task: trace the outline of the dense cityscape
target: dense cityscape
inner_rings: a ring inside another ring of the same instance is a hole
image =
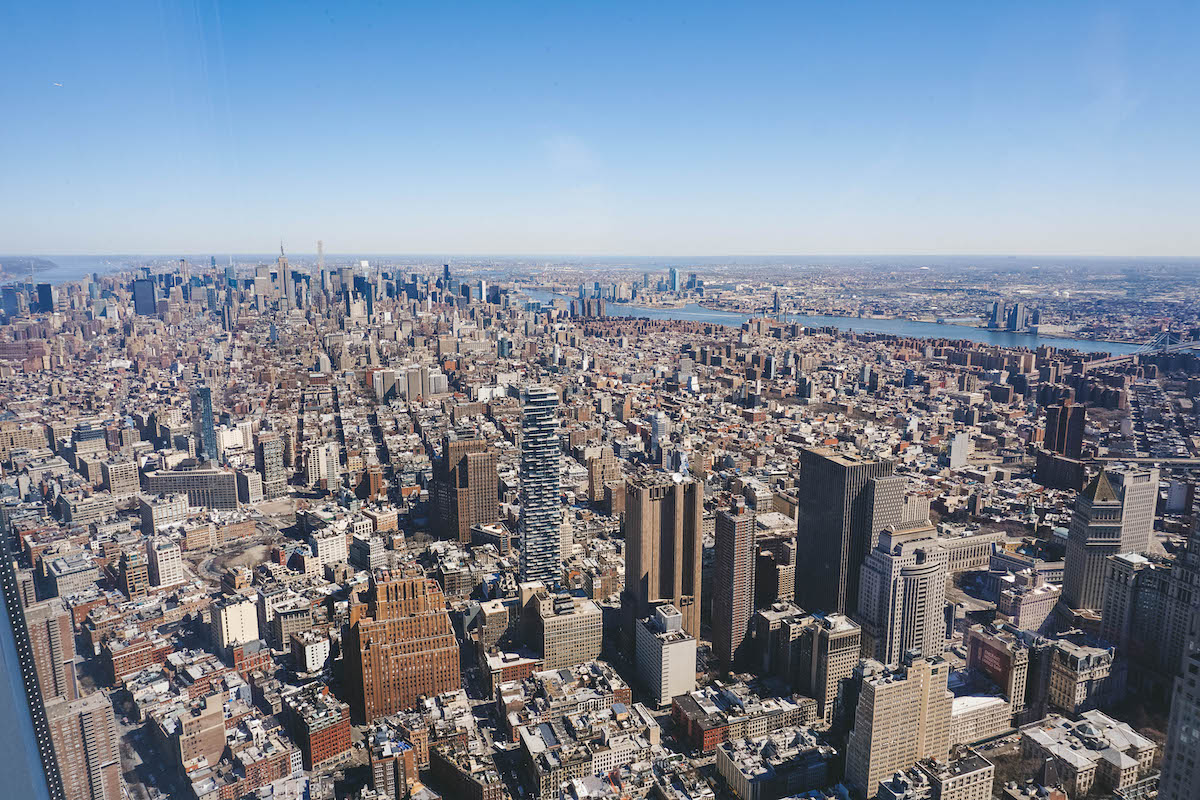
[[[1200,412],[1200,304],[1194,264],[1182,262],[963,259],[549,260],[326,256],[319,242],[314,255],[113,259],[62,277],[51,259],[7,260],[0,311],[0,570],[6,616],[0,650],[16,709],[1,710],[44,774],[44,796],[58,800],[403,800],[1073,800],[1091,798],[1190,800],[1200,785]]]

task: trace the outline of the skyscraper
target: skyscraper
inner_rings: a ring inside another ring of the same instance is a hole
[[[800,556],[796,572],[796,602],[805,609],[830,613],[853,613],[857,605],[860,568],[877,531],[871,529],[874,524],[896,524],[873,513],[873,493],[868,491],[870,479],[891,476],[894,465],[889,461],[877,461],[819,448],[803,450],[801,457],[801,471],[798,490],[797,543]]]
[[[295,298],[293,282],[291,271],[288,261],[281,243],[280,254],[277,264],[282,294],[282,306],[285,311],[290,310],[295,303]]]
[[[498,513],[497,453],[486,441],[473,435],[450,434],[443,438],[443,455],[435,470],[434,481],[431,487],[432,505],[437,514],[435,525],[440,535],[455,538],[464,543],[470,542],[472,525],[495,523]]]
[[[283,440],[276,435],[260,436],[256,449],[256,467],[262,477],[264,498],[271,499],[285,494],[287,490],[287,476],[283,462],[284,446]]]
[[[39,313],[50,313],[54,311],[55,307],[55,293],[52,285],[48,283],[42,283],[37,285],[37,301]]]
[[[698,640],[700,633],[703,505],[703,487],[690,477],[660,472],[637,479],[629,484],[626,491],[625,576],[622,604],[626,626],[632,636],[633,621],[651,616],[651,606],[668,601],[682,615],[682,630]]]
[[[205,385],[201,385],[192,388],[190,395],[192,428],[197,450],[197,456],[202,460],[217,460],[219,456],[216,441],[211,393],[211,388]]]
[[[520,514],[519,527],[521,543],[520,566],[520,581],[540,581],[549,586],[558,585],[561,568],[559,527],[560,505],[560,451],[558,439],[558,395],[551,386],[529,386],[523,393],[520,477]]]
[[[1046,427],[1044,441],[1045,449],[1073,459],[1081,458],[1086,416],[1085,406],[1074,405],[1071,400],[1065,400],[1058,405],[1048,407],[1046,411]]]
[[[944,649],[946,624],[944,613],[948,554],[937,543],[937,533],[931,524],[924,523],[897,529],[894,525],[880,534],[878,546],[869,554],[862,567],[858,619],[862,626],[863,651],[884,664],[897,663],[905,652],[916,649],[928,657],[940,656]]]
[[[1102,609],[1107,558],[1118,553],[1140,553],[1148,550],[1152,540],[1158,485],[1158,470],[1132,469],[1103,469],[1078,496],[1067,541],[1063,580],[1063,602],[1071,609]]]
[[[431,696],[460,688],[459,648],[445,605],[444,594],[436,582],[421,575],[404,576],[380,569],[370,577],[366,609],[357,609],[358,617],[348,630],[345,652],[348,697],[355,720],[364,723],[414,707],[421,696]]]
[[[147,277],[133,281],[133,297],[135,314],[145,316],[152,316],[156,314],[157,292],[155,282]]]
[[[118,745],[119,734],[110,700],[104,692],[97,692],[84,698],[71,701],[60,699],[47,704],[46,711],[50,732],[60,769],[64,797],[68,800],[119,800],[123,797],[120,779],[121,766]]]
[[[746,507],[744,497],[738,496],[730,509],[720,511],[717,516],[715,530],[715,567],[712,610],[712,652],[725,670],[740,663],[748,656],[748,633],[750,621],[754,611],[755,515]]]
[[[30,606],[25,613],[26,621],[40,688],[44,701],[48,703],[56,699],[75,700],[79,695],[74,663],[76,652],[71,615],[60,598],[56,597]]]
[[[953,695],[947,689],[950,665],[940,658],[930,659],[907,657],[900,669],[888,668],[872,660],[864,660],[858,668],[861,685],[854,717],[854,726],[848,739],[845,775],[858,797],[874,797],[881,781],[896,772],[906,770],[924,757],[945,760],[949,752],[949,732]]]

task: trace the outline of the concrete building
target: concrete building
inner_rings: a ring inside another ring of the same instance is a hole
[[[119,748],[119,733],[110,700],[104,692],[97,692],[86,697],[74,700],[58,699],[46,704],[46,715],[62,781],[63,797],[67,800],[119,800],[123,797],[120,777],[121,767]]]
[[[156,587],[172,586],[183,582],[185,578],[180,548],[171,538],[159,537],[152,540],[147,548],[148,558],[148,572],[150,583]]]
[[[749,658],[749,624],[754,611],[755,552],[754,548],[755,516],[746,506],[744,498],[738,496],[730,509],[723,509],[717,513],[715,532],[715,568],[712,609],[712,648],[714,656],[725,671],[744,662]]]
[[[471,542],[471,526],[493,524],[498,518],[498,493],[497,452],[473,433],[446,434],[442,443],[442,457],[435,466],[433,483],[430,488],[430,503],[436,513],[435,532],[445,538],[455,539],[464,543]]]
[[[878,546],[869,554],[862,566],[858,616],[863,631],[863,652],[885,664],[897,663],[904,653],[915,649],[932,658],[943,653],[946,637],[946,626],[944,613],[947,555],[939,545],[936,532],[932,525],[925,523],[898,529],[892,525],[880,533]]]
[[[266,499],[273,499],[287,493],[287,474],[284,462],[285,441],[276,434],[260,434],[255,450],[256,468],[261,475],[263,494]]]
[[[760,736],[734,739],[720,745],[716,751],[715,767],[734,796],[740,800],[771,800],[827,787],[833,776],[837,751],[807,727],[785,727]]]
[[[656,603],[668,602],[682,614],[684,631],[694,638],[700,634],[703,506],[703,486],[691,478],[669,473],[653,473],[632,481],[627,486],[625,504],[625,577],[622,604],[626,623],[631,629],[633,620],[647,617]]]
[[[146,557],[143,550],[140,546],[135,549],[129,549],[122,552],[118,563],[118,583],[122,592],[131,600],[145,597],[150,586],[149,571]]]
[[[1024,570],[1015,574],[1013,583],[1002,588],[997,601],[997,611],[1007,616],[1014,627],[1045,635],[1053,632],[1054,624],[1052,614],[1061,596],[1061,588],[1046,581],[1043,575],[1029,570]]]
[[[186,493],[179,492],[160,496],[142,495],[139,499],[139,506],[142,533],[148,536],[154,536],[164,528],[180,524],[187,521],[190,504]]]
[[[860,664],[861,686],[852,729],[848,741],[845,773],[847,781],[858,798],[874,797],[881,781],[895,772],[905,770],[923,758],[946,759],[948,755],[952,696],[947,687],[949,664],[939,658],[931,660],[916,657],[895,668],[887,668],[877,662],[866,660]]]
[[[1106,468],[1099,473],[1078,497],[1068,537],[1063,582],[1063,600],[1070,609],[1102,609],[1104,583],[1107,558],[1118,553],[1143,553],[1149,549],[1152,538],[1158,482],[1158,470],[1127,469],[1123,470]]]
[[[545,670],[575,666],[598,658],[602,650],[603,616],[601,610],[593,601],[564,594],[554,594],[541,589],[534,592],[526,604],[523,613],[529,633],[530,645],[541,652]]]
[[[143,478],[143,490],[150,494],[167,494],[186,493],[189,505],[221,510],[233,510],[238,508],[236,475],[232,470],[214,466],[201,466],[191,461],[186,461],[178,468],[169,470],[163,469],[145,471]]]
[[[40,689],[45,703],[60,699],[71,701],[80,697],[74,663],[76,655],[72,616],[60,598],[53,598],[29,606],[25,612],[26,624]]]
[[[257,607],[253,601],[244,596],[226,596],[210,608],[210,637],[214,646],[222,654],[227,654],[233,645],[250,643],[260,638]]]
[[[659,707],[670,705],[672,698],[696,689],[696,639],[683,630],[683,616],[673,605],[665,604],[656,608],[653,617],[638,622],[635,649],[637,670],[653,703]]]
[[[1073,715],[1089,710],[1109,706],[1124,698],[1126,685],[1126,663],[1117,659],[1115,649],[1110,646],[1094,646],[1086,643],[1067,640],[1054,641],[1049,690],[1049,701],[1052,706]]]
[[[1135,731],[1126,724],[1095,710],[1084,713],[1078,721],[1070,721],[1056,714],[1021,728],[1022,755],[1053,760],[1071,796],[1081,797],[1096,789],[1112,791],[1127,789],[1151,771],[1156,748],[1153,742]]]

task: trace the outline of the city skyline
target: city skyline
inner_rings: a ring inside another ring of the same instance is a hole
[[[14,251],[34,253],[259,249],[263,230],[273,238],[348,242],[367,251],[687,255],[970,253],[1186,256],[1200,253],[1191,189],[1200,168],[1189,134],[1194,125],[1196,56],[1187,39],[1198,12],[1193,5],[1162,3],[1132,12],[1070,5],[976,9],[941,3],[917,11],[878,5],[847,9],[771,6],[751,10],[666,6],[614,14],[612,8],[472,9],[470,24],[439,8],[338,9],[129,6],[103,15],[86,5],[15,10],[5,98],[12,119],[2,163],[17,191],[0,205],[0,238]]]

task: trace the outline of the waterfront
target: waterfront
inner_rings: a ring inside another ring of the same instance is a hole
[[[1014,348],[1024,347],[1033,349],[1043,345],[1059,348],[1069,348],[1090,353],[1124,354],[1136,351],[1140,347],[1134,344],[1076,339],[997,331],[951,324],[894,319],[857,318],[822,315],[788,314],[785,321],[811,327],[835,327],[841,330],[889,334],[917,338],[963,340]],[[693,304],[671,309],[647,308],[624,304],[607,303],[606,312],[609,316],[695,321],[738,326],[750,318],[749,314],[708,309]],[[535,300],[547,302],[557,299],[571,300],[569,296],[538,290],[525,290],[525,294]]]

